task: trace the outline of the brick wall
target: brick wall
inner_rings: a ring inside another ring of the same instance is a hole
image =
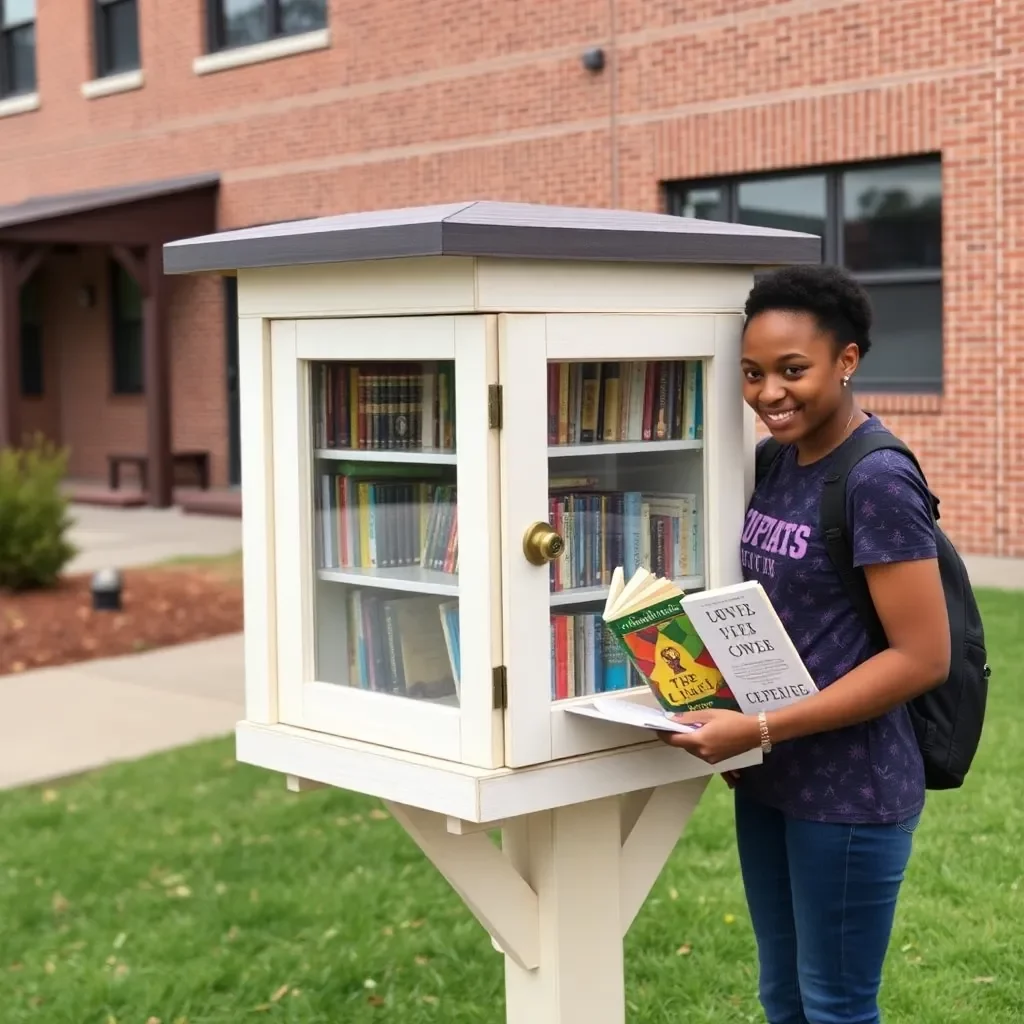
[[[340,211],[476,197],[660,209],[662,180],[933,152],[943,154],[946,393],[940,398],[863,397],[914,445],[942,498],[947,527],[967,552],[1024,556],[1024,222],[1024,138],[1017,127],[1024,97],[1024,8],[994,0],[669,0],[570,0],[557,4],[485,4],[475,0],[330,0],[331,49],[199,77],[191,71],[204,34],[200,0],[140,4],[144,89],[88,101],[79,92],[91,70],[87,5],[39,0],[40,110],[0,121],[0,201],[39,193],[213,169],[222,173],[221,224],[227,226]],[[216,282],[175,285],[175,440],[206,439],[224,467],[223,350]],[[592,76],[579,64],[582,50],[597,43],[610,53],[606,71]],[[134,429],[136,409],[105,413],[120,429]]]

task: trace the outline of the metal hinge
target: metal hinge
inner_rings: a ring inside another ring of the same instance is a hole
[[[493,708],[497,710],[503,710],[507,708],[508,704],[507,668],[503,665],[493,667],[492,674],[493,704]]]
[[[488,387],[488,413],[489,427],[492,429],[501,429],[503,416],[503,405],[502,386],[499,384],[490,384]]]

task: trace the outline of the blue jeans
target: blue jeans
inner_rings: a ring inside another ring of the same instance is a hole
[[[759,996],[769,1024],[880,1024],[878,993],[897,900],[919,814],[897,824],[850,825],[797,820],[736,792],[735,807],[739,859],[759,955]]]

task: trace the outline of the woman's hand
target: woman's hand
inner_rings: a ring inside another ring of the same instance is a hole
[[[736,711],[719,709],[684,713],[673,716],[676,721],[685,724],[700,724],[700,728],[691,732],[659,732],[659,737],[668,745],[680,747],[711,764],[726,760],[760,746],[760,731],[757,717]]]

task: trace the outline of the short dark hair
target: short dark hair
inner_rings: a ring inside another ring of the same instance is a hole
[[[757,281],[748,296],[745,306],[746,322],[764,311],[777,310],[808,313],[816,319],[821,329],[831,333],[840,347],[855,342],[862,357],[871,349],[872,307],[864,288],[840,267],[826,265],[785,267],[767,274]]]

